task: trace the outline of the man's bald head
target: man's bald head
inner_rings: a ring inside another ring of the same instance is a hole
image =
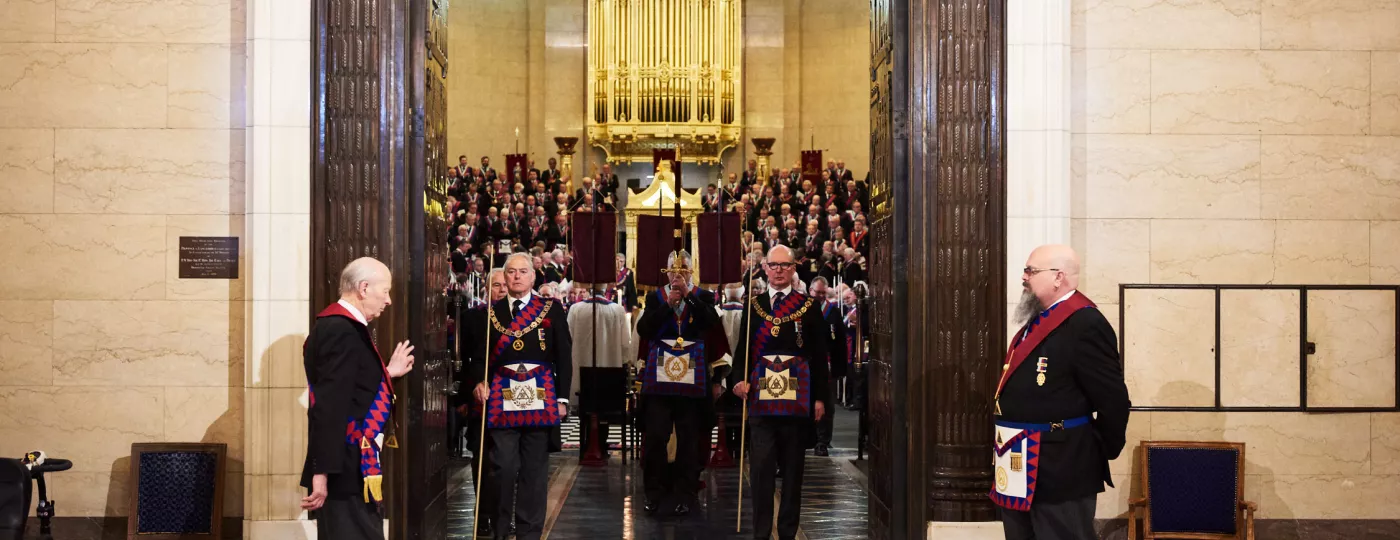
[[[340,289],[341,299],[353,305],[365,318],[367,322],[378,318],[391,302],[390,293],[392,278],[389,268],[378,260],[368,257],[362,257],[352,261],[343,269],[340,278]]]
[[[1080,270],[1080,263],[1077,255],[1071,247],[1065,245],[1051,244],[1035,248],[1028,258],[1022,276],[1023,285],[1038,298],[1042,306],[1048,307],[1069,292],[1077,289]]]

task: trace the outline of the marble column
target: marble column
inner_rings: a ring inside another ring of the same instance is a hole
[[[1021,292],[1020,281],[1021,269],[1031,249],[1044,243],[1071,243],[1071,127],[1070,123],[1071,69],[1071,0],[1007,0],[1007,225],[1007,293],[1008,313],[1012,313]]]
[[[245,364],[245,444],[246,448],[244,538],[315,538],[314,522],[307,521],[298,504],[305,491],[298,486],[306,442],[306,387],[300,351],[309,326],[310,154],[310,21],[312,0],[248,0],[247,165],[248,169],[246,252],[249,259],[246,298],[247,341]]]

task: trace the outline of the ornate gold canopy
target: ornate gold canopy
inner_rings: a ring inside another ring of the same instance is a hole
[[[691,230],[695,225],[697,216],[703,212],[702,196],[697,192],[691,193],[682,188],[678,190],[675,175],[663,167],[648,186],[640,191],[630,191],[625,210],[625,219],[627,234],[627,252],[630,258],[637,253],[636,244],[638,216],[644,214],[666,216],[674,215],[676,198],[679,190],[681,214],[685,229]],[[691,241],[687,250],[692,254],[696,253],[696,234],[691,234]],[[670,251],[670,246],[665,246],[666,251]]]
[[[742,0],[589,0],[588,144],[604,149],[610,162],[649,162],[655,149],[676,148],[686,162],[718,163],[724,151],[740,144],[742,137]]]

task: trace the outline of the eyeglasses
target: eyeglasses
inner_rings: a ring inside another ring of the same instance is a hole
[[[1046,268],[1042,269],[1029,266],[1023,268],[1023,273],[1030,275],[1034,275],[1041,272],[1050,271],[1058,271],[1061,269],[1055,268]]]
[[[797,265],[794,263],[789,262],[785,263],[767,263],[766,267],[771,270],[784,270],[793,268]]]

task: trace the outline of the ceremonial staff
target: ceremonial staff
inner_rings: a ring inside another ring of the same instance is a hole
[[[476,476],[476,493],[474,497],[472,533],[474,536],[478,530],[479,512],[479,504],[482,488],[485,483],[482,478],[484,462],[484,444],[486,433],[487,405],[482,401],[481,406],[481,419],[480,440],[478,450],[476,454],[477,467]],[[486,322],[485,327],[483,351],[483,382],[489,377],[490,360],[490,334],[491,330],[490,319],[490,310],[494,309],[490,288],[490,275],[494,268],[486,273],[485,308],[487,315],[483,318]],[[472,399],[476,398],[475,386],[472,390]],[[494,260],[494,250],[490,258]]]

